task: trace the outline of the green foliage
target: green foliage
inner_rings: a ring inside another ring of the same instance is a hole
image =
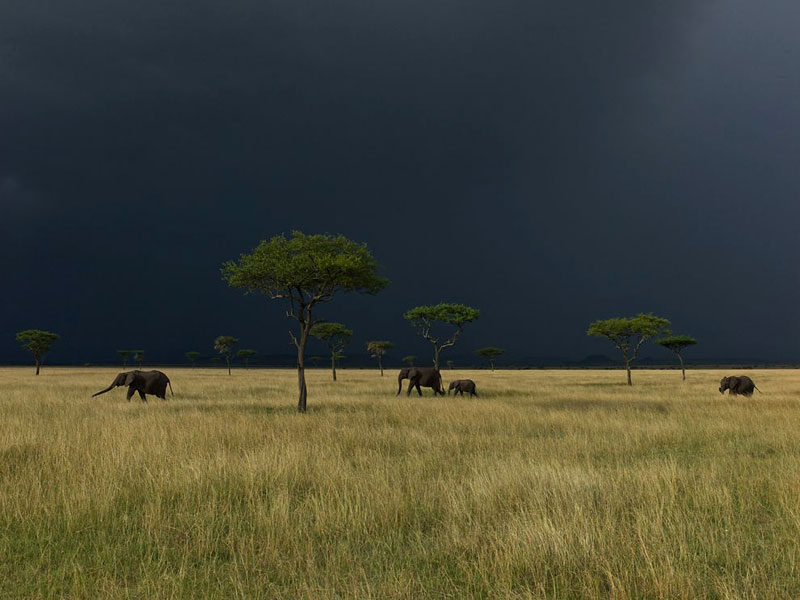
[[[414,366],[414,363],[417,357],[416,355],[408,355],[402,358],[402,362],[406,363],[409,366]]]
[[[214,349],[218,351],[221,355],[226,356],[230,356],[233,348],[238,343],[238,339],[232,336],[218,336],[214,342]]]
[[[237,351],[237,357],[244,359],[249,359],[256,355],[258,351],[251,349],[241,349]]]
[[[434,367],[439,369],[439,356],[443,349],[454,345],[466,325],[480,317],[480,310],[462,304],[440,303],[436,305],[415,307],[404,314],[404,318],[413,325],[421,337],[429,341],[434,346]],[[442,334],[433,332],[433,327],[436,322],[450,325],[452,329],[448,338],[441,342]]]
[[[481,357],[491,359],[496,358],[504,354],[505,350],[500,348],[496,347],[489,346],[489,347],[482,348],[475,351],[475,354]]]
[[[60,339],[59,335],[52,332],[36,329],[22,330],[16,334],[16,339],[21,345],[21,347],[31,353],[38,362],[43,355],[50,351],[53,344]]]
[[[145,351],[143,350],[134,350],[132,351],[133,357],[135,362],[140,366],[142,365],[144,359]]]
[[[675,335],[673,336],[666,337],[656,340],[656,343],[664,347],[675,353],[680,353],[684,348],[695,345],[699,342],[696,339],[690,336],[684,335]]]
[[[368,351],[373,358],[385,355],[388,351],[395,347],[393,342],[387,341],[370,341],[366,343],[366,347]]]
[[[197,360],[201,355],[201,353],[196,351],[190,351],[185,353],[186,358],[193,362]]]
[[[298,412],[306,412],[307,389],[304,373],[305,350],[310,330],[314,320],[312,310],[316,304],[331,301],[337,292],[353,292],[375,294],[388,285],[388,280],[378,275],[378,264],[365,244],[359,244],[341,235],[308,235],[294,230],[290,238],[280,235],[263,241],[249,254],[242,254],[237,261],[228,261],[222,265],[222,277],[232,286],[242,289],[247,293],[262,293],[273,299],[286,299],[290,305],[287,316],[298,321],[299,336],[290,330],[290,336],[298,351],[299,391]]]
[[[624,362],[628,372],[628,384],[631,385],[630,364],[636,359],[639,349],[646,340],[658,335],[666,335],[671,333],[669,329],[670,321],[665,318],[656,316],[651,313],[640,313],[633,317],[598,320],[590,324],[586,335],[607,338],[622,352]]]
[[[454,361],[450,360],[448,360],[447,359],[446,364],[449,369],[453,369],[455,364]]]
[[[330,347],[339,346],[344,346],[349,340],[353,334],[352,330],[347,329],[343,324],[332,322],[321,322],[313,325],[310,330],[309,334],[325,343]]]
[[[635,358],[637,351],[644,341],[657,335],[670,333],[669,328],[670,320],[650,314],[640,313],[634,317],[599,320],[591,323],[587,331],[587,335],[607,338],[627,357],[632,350],[631,358]]]
[[[306,304],[328,301],[338,292],[355,292],[375,294],[388,285],[388,280],[377,275],[378,265],[365,244],[358,244],[341,235],[308,235],[295,230],[289,239],[282,235],[263,241],[249,254],[242,254],[238,261],[227,261],[222,268],[223,278],[231,285],[250,293],[259,292],[274,298],[284,298]]]

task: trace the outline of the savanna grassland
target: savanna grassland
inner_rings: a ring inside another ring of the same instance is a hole
[[[117,369],[44,369],[37,379],[31,369],[0,368],[0,594],[5,598],[530,598],[800,598],[800,374],[796,371],[748,371],[764,393],[751,399],[722,397],[716,390],[720,371],[690,371],[684,384],[676,371],[635,371],[631,389],[620,371],[444,371],[444,380],[469,376],[477,381],[481,398],[396,397],[395,371],[342,370],[335,385],[325,369],[309,371],[309,413],[296,414],[296,373],[288,370],[212,370],[168,369],[176,394],[175,399],[125,402],[123,387],[93,400],[89,395],[109,384]]]

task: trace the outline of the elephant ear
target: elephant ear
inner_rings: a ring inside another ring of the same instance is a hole
[[[125,378],[123,384],[121,385],[130,385],[134,382],[136,377],[134,373],[133,372],[129,372],[125,374]]]

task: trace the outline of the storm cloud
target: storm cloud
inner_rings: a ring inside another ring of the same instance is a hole
[[[0,11],[0,249],[6,260],[0,304],[0,361],[19,360],[12,332],[27,327],[50,328],[63,336],[53,360],[111,361],[116,347],[143,347],[160,360],[177,360],[188,349],[208,351],[216,334],[231,334],[265,354],[289,351],[282,306],[226,288],[218,266],[277,232],[339,232],[369,244],[393,285],[376,298],[343,298],[323,310],[326,317],[345,322],[356,331],[355,346],[367,339],[393,339],[402,354],[428,352],[400,315],[410,306],[447,299],[482,308],[483,317],[464,334],[462,352],[487,343],[507,347],[512,356],[582,356],[611,349],[584,334],[594,318],[651,310],[672,318],[674,329],[700,338],[697,356],[797,360],[800,349],[797,224],[800,219],[800,40],[796,34],[800,10],[795,2],[618,2],[454,1],[262,1],[173,3],[78,0],[39,2],[9,0]]]

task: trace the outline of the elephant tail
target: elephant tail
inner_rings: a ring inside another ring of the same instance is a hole
[[[171,394],[174,398],[174,392],[172,388],[170,380],[167,377],[167,382],[171,392]]]
[[[758,393],[763,393],[758,387],[757,389],[757,385],[756,387],[754,383],[754,389],[758,391],[760,392]]]

